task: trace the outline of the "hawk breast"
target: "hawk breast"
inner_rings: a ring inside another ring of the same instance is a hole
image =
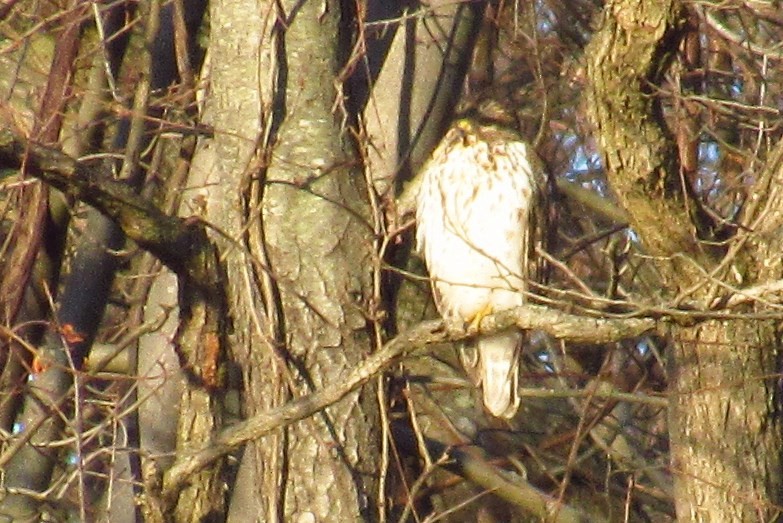
[[[533,151],[513,133],[493,127],[480,126],[462,119],[451,128],[424,167],[417,208],[417,245],[426,262],[438,309],[444,318],[469,322],[483,313],[516,307],[523,304],[532,265],[529,261],[536,236],[536,202],[545,188],[545,177]],[[485,407],[495,416],[510,417],[518,410],[518,357],[522,334],[512,329],[506,332],[480,337],[475,341],[475,350],[463,350],[463,363],[476,384],[482,386]]]

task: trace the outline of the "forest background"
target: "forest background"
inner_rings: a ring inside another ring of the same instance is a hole
[[[783,26],[780,1],[581,0],[396,2],[349,0],[79,1],[9,0],[0,7],[0,321],[0,468],[2,475],[0,515],[9,521],[539,521],[776,521],[783,505],[780,401],[783,181],[781,130]],[[454,117],[485,101],[500,103],[523,138],[535,146],[553,181],[554,242],[545,253],[553,275],[528,307],[483,318],[480,333],[515,325],[535,333],[524,352],[521,414],[506,423],[487,416],[454,356],[453,344],[473,333],[436,319],[426,274],[411,246],[416,175]]]

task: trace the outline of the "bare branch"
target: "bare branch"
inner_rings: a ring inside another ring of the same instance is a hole
[[[770,304],[780,303],[781,299],[779,295],[783,290],[783,279],[743,289],[739,289],[732,294],[727,295],[721,298],[716,298],[711,305],[712,308],[731,308],[744,303],[755,301],[759,301],[763,298]]]
[[[457,325],[447,325],[440,321],[426,321],[396,337],[354,369],[343,379],[308,395],[229,427],[217,434],[212,441],[193,451],[180,453],[178,459],[167,473],[164,485],[164,497],[169,500],[174,499],[189,477],[213,461],[235,450],[248,441],[260,438],[274,431],[311,416],[346,396],[350,392],[366,383],[378,373],[403,358],[430,345],[460,340],[473,335]],[[656,324],[652,319],[603,319],[582,317],[533,305],[528,305],[483,318],[480,324],[480,333],[498,331],[513,325],[526,329],[542,329],[557,338],[578,342],[605,343],[639,335],[654,328]]]
[[[121,182],[102,176],[100,168],[76,160],[54,148],[37,144],[13,135],[10,130],[0,130],[0,167],[17,168],[24,164],[30,174],[52,186],[94,207],[117,223],[128,237],[157,257],[176,273],[181,275],[189,271],[188,259],[202,249],[207,239],[203,229],[190,221],[167,215],[146,199],[136,194],[131,187]],[[195,274],[189,274],[195,281],[199,281]]]
[[[750,40],[747,35],[742,35],[739,31],[731,29],[725,21],[719,19],[715,11],[697,6],[697,11],[703,18],[711,29],[724,38],[737,45],[747,49],[755,54],[764,56],[768,58],[779,60],[783,59],[783,52],[781,52],[781,44],[777,44],[772,47],[767,47],[757,44]]]

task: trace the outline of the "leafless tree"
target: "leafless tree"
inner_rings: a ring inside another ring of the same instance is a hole
[[[424,2],[266,0],[57,2],[11,1],[0,7],[0,202],[0,343],[0,519],[10,521],[435,521],[776,521],[781,509],[780,351],[783,201],[783,150],[781,140],[783,18],[775,2],[688,2],[671,0]],[[417,173],[454,117],[479,112],[500,106],[504,125],[513,127],[540,152],[552,182],[552,243],[537,255],[548,263],[550,278],[534,285],[531,305],[487,316],[472,326],[445,324],[435,318],[427,276],[411,242]],[[522,408],[511,421],[492,419],[461,369],[454,348],[463,339],[515,325],[528,332],[521,375]]]

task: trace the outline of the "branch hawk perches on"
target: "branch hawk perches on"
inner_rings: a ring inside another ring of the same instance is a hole
[[[446,319],[474,322],[490,312],[516,307],[525,303],[529,280],[536,279],[540,263],[535,263],[535,247],[544,235],[545,206],[540,201],[547,193],[547,182],[543,167],[535,152],[515,132],[493,126],[486,126],[464,119],[453,124],[423,169],[423,178],[417,205],[417,245],[426,262],[439,312]],[[513,329],[496,334],[480,336],[461,349],[461,361],[474,382],[482,387],[485,406],[493,416],[511,418],[518,409],[518,363],[523,333]]]

